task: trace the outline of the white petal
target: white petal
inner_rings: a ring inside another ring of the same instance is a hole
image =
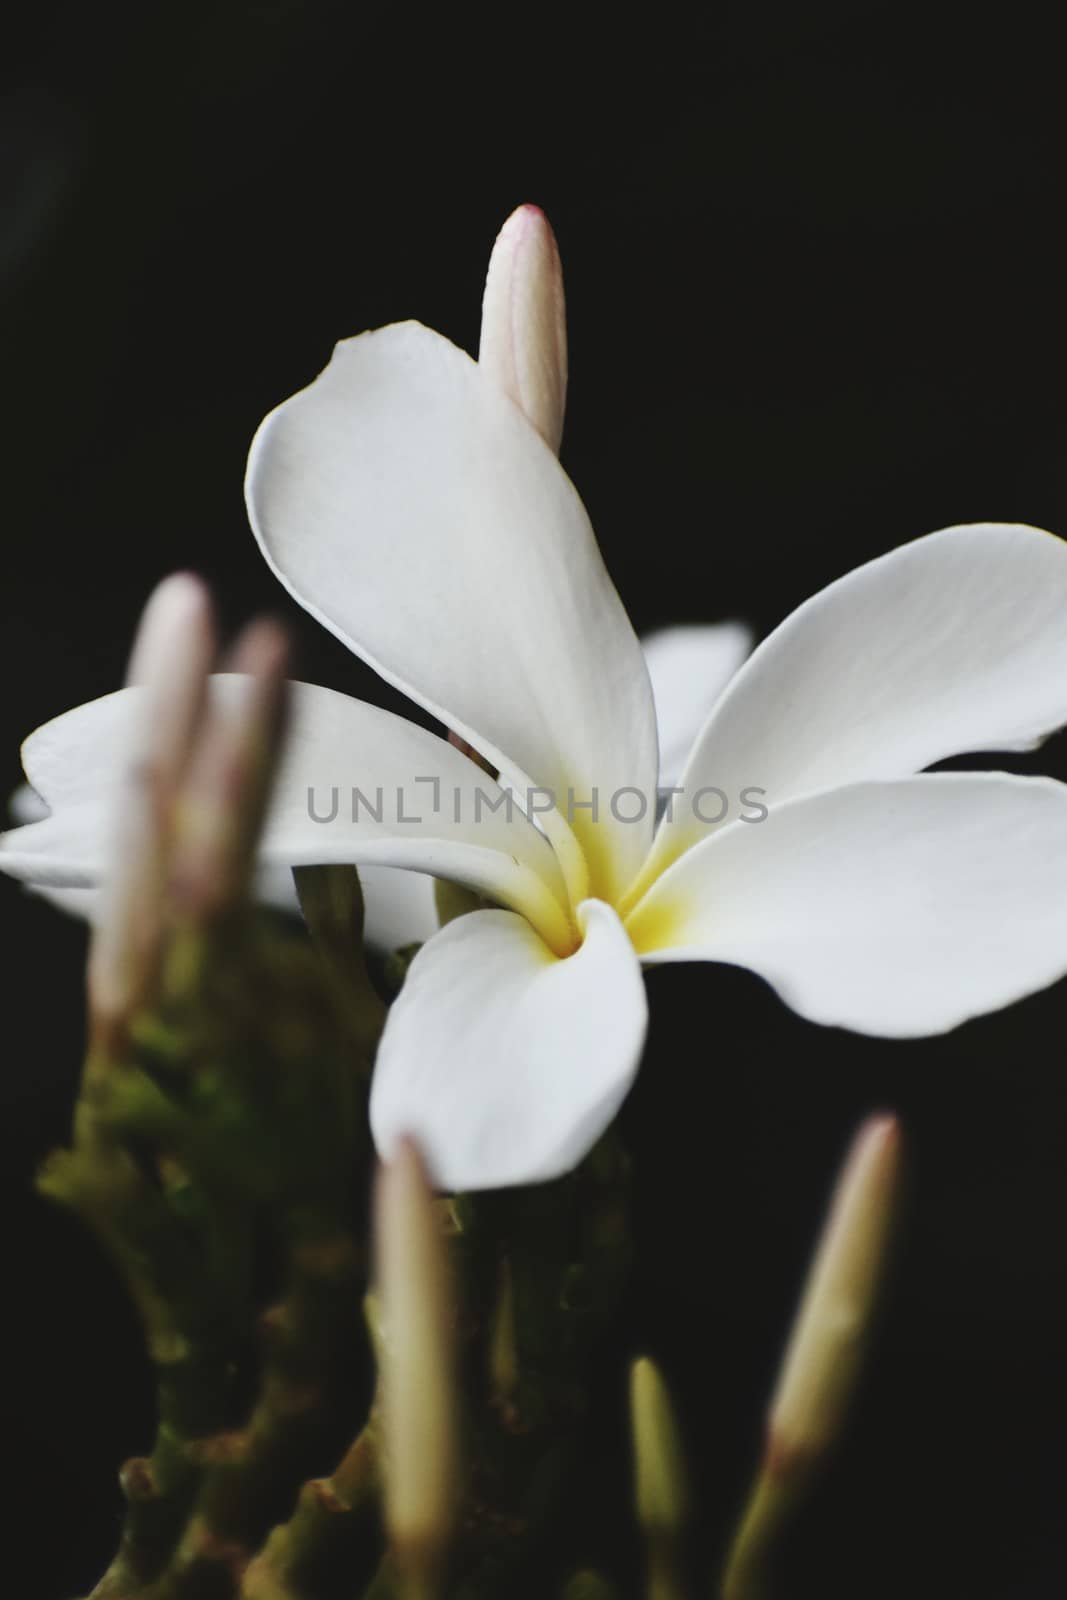
[[[99,888],[61,888],[27,881],[25,886],[28,891],[44,899],[68,915],[93,923],[97,920],[101,909],[101,897]],[[262,873],[256,885],[256,899],[277,909],[295,913],[299,911],[291,870],[270,868]],[[405,873],[404,878],[417,879],[419,874]]]
[[[99,891],[95,889],[60,889],[27,882],[24,887],[31,893],[47,901],[57,909],[74,918],[93,923],[99,912]]]
[[[735,808],[742,788],[764,788],[768,805],[856,781],[908,775],[954,754],[1030,746],[1067,721],[1067,542],[1034,528],[1005,523],[953,527],[914,541],[852,572],[806,602],[763,642],[733,679],[703,729],[682,779],[689,797],[705,784],[721,788]],[[681,801],[671,822],[661,828],[643,884],[707,831]]]
[[[24,824],[40,820],[48,814],[48,807],[34,789],[29,784],[22,784],[12,792],[8,804],[8,809],[11,817],[18,824]]]
[[[113,819],[113,807],[81,803],[73,806],[61,806],[41,821],[24,825],[0,835],[0,871],[31,885],[36,892],[73,889],[95,892],[99,887],[110,858],[108,829]]]
[[[641,639],[653,692],[659,735],[659,781],[661,788],[676,785],[697,736],[719,696],[753,648],[752,630],[737,621],[713,625],[681,625],[661,629]]]
[[[371,1123],[379,1153],[387,1160],[398,1139],[411,1134],[417,1141],[439,1186],[451,1190],[490,1188],[548,1180],[573,1169],[609,1124],[631,1085],[639,1061],[648,1016],[639,964],[614,911],[593,900],[580,909],[586,938],[574,956],[558,961],[523,920],[507,912],[474,912],[447,925],[416,957],[386,1025],[372,1082]]]
[[[387,951],[428,939],[438,930],[433,879],[423,873],[368,865],[359,872],[364,902],[364,938],[371,947]],[[256,895],[262,903],[287,912],[300,912],[290,867],[264,867],[257,876]],[[87,889],[58,889],[30,884],[26,886],[69,914],[92,921],[96,911],[97,890]],[[49,814],[49,807],[27,783],[13,792],[8,806],[12,817],[20,824],[41,820]]]
[[[29,891],[46,900],[64,913],[77,918],[92,921],[96,907],[97,894],[95,890],[73,889],[55,889],[27,882],[25,886]],[[17,825],[22,826],[42,820],[49,815],[50,808],[30,785],[23,783],[13,791],[8,802],[8,812]]]
[[[656,772],[654,710],[640,647],[604,567],[586,513],[554,455],[498,387],[463,352],[418,324],[404,324],[342,342],[321,377],[266,418],[252,446],[246,488],[251,522],[269,564],[300,604],[376,668],[463,737],[520,787],[545,786],[565,814],[571,789],[578,804],[600,795],[600,822],[575,809],[572,822],[587,857],[593,893],[613,897],[637,871],[651,838]],[[619,823],[608,810],[615,790],[635,786],[650,798],[644,824]],[[582,894],[580,864],[566,856],[567,832],[556,815],[545,822],[565,862],[574,899]]]
[[[849,787],[787,803],[758,824],[736,822],[689,851],[656,883],[626,925],[643,960],[653,962],[705,958],[746,966],[762,975],[794,1010],[815,1021],[884,1036],[909,1037],[940,1033],[1052,983],[1067,971],[1067,785],[1001,773],[942,773]]]
[[[550,846],[522,815],[487,809],[497,796],[491,780],[447,742],[405,720],[329,690],[294,683],[285,756],[275,785],[259,857],[264,867],[345,862],[407,868],[456,880],[528,916],[560,950],[570,949],[574,937],[564,910],[565,890]],[[27,776],[53,812],[48,818],[0,836],[0,869],[37,884],[85,889],[99,883],[108,854],[110,819],[123,770],[128,729],[142,691],[129,688],[69,712],[32,735],[23,749]],[[234,679],[219,675],[211,680],[213,694],[231,693]],[[353,789],[362,791],[353,818]]]
[[[422,873],[364,864],[359,873],[364,902],[364,937],[367,944],[380,951],[390,951],[415,943],[423,943],[439,930],[433,878]]]
[[[263,865],[256,872],[254,883],[255,898],[258,903],[299,916],[300,908],[291,866]],[[405,877],[416,877],[418,874],[404,874]]]
[[[26,880],[26,888],[68,914],[91,922],[95,921],[99,911],[99,892],[97,888],[59,888]],[[291,869],[287,867],[262,868],[257,876],[256,895],[258,900],[277,909],[298,913],[299,907]],[[400,880],[403,885],[429,883],[420,874],[390,869],[367,869],[375,874],[375,903],[388,898],[391,906],[387,915],[391,928],[400,921],[392,903],[398,899],[406,904],[407,896],[402,890],[399,897],[393,891],[393,880]],[[45,819],[50,815],[50,808],[33,788],[26,783],[13,792],[8,809],[19,824],[27,824]],[[365,935],[370,938],[368,897],[365,892]],[[412,940],[428,937],[429,932],[410,934]],[[9,835],[14,845],[19,842],[14,833]],[[416,917],[403,917],[414,925]],[[432,907],[432,882],[428,899]],[[424,919],[418,917],[419,925],[425,925]],[[434,921],[430,932],[438,925]]]
[[[364,940],[371,948],[385,952],[428,940],[438,931],[433,878],[420,872],[366,865],[359,870],[364,902]],[[262,867],[256,878],[256,898],[261,904],[299,916],[299,905],[290,867]],[[25,887],[69,915],[92,922],[98,913],[99,897],[98,889],[58,888],[27,882]]]

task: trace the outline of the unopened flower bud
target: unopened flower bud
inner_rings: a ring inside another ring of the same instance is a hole
[[[376,1196],[376,1265],[385,1521],[397,1559],[413,1592],[431,1593],[440,1576],[453,1527],[456,1483],[456,1401],[452,1299],[445,1244],[423,1162],[413,1141],[402,1140],[391,1161],[380,1170]]]
[[[563,431],[567,381],[567,354],[565,305],[561,263],[554,234],[541,208],[527,204],[515,209],[499,232],[491,254],[483,297],[478,364],[519,408],[557,454]],[[448,740],[495,780],[497,770],[457,733],[449,731]]]
[[[725,1600],[754,1600],[766,1590],[766,1574],[782,1525],[839,1436],[854,1393],[884,1277],[899,1199],[902,1162],[900,1128],[894,1116],[869,1118],[857,1135],[840,1177],[790,1337],[769,1411],[765,1456],[728,1560],[722,1591]]]
[[[129,682],[141,688],[141,699],[116,798],[113,856],[90,951],[88,971],[90,1010],[98,1036],[120,1026],[144,991],[154,967],[162,930],[162,882],[172,810],[202,711],[207,680],[216,647],[209,595],[199,579],[180,573],[159,584],[144,611],[130,663]]]
[[[838,1436],[851,1399],[883,1276],[898,1196],[901,1168],[899,1123],[889,1115],[869,1119],[857,1135],[841,1175],[794,1324],[769,1413],[769,1464],[773,1470],[786,1471],[791,1463],[823,1454]]]
[[[683,1600],[686,1590],[684,1581],[683,1536],[688,1516],[689,1494],[681,1438],[666,1385],[658,1368],[646,1357],[635,1362],[631,1370],[630,1405],[635,1477],[635,1502],[637,1518],[644,1534],[646,1554],[646,1592],[650,1600]]]
[[[554,234],[543,212],[536,206],[525,204],[512,213],[501,230],[492,251],[483,299],[479,363],[516,403],[554,451],[558,451],[562,436],[567,384],[567,352],[564,291],[560,258]]]
[[[681,1441],[669,1395],[660,1371],[649,1358],[640,1358],[631,1367],[630,1402],[635,1474],[635,1498],[638,1520],[647,1533],[678,1533],[686,1520],[689,1497]]]
[[[262,621],[251,624],[239,638],[230,664],[232,671],[213,680],[209,709],[182,788],[170,880],[170,894],[178,914],[195,922],[208,920],[232,907],[245,891],[252,868],[270,788],[281,750],[289,652],[287,635],[278,623]]]

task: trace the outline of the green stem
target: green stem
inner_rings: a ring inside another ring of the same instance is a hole
[[[683,1575],[684,1565],[677,1541],[672,1538],[652,1538],[647,1545],[647,1600],[686,1600],[687,1590]]]
[[[140,1314],[157,1374],[159,1428],[151,1456],[128,1462],[121,1476],[129,1508],[119,1551],[94,1593],[94,1600],[206,1600],[233,1594],[254,1553],[342,1431],[359,1348],[358,1310],[363,1264],[352,1238],[363,1205],[357,1171],[367,1144],[352,1007],[342,1007],[315,951],[268,920],[248,919],[205,937],[174,939],[156,1006],[134,1020],[122,1043],[130,1058],[115,1062],[91,1053],[75,1117],[74,1149],[54,1156],[40,1177],[41,1190],[70,1206],[88,1222],[117,1264]],[[286,1261],[287,1288],[282,1304],[260,1321],[268,1339],[251,1416],[235,1409],[235,1387],[254,1350],[258,1299],[253,1264],[273,1270]]]
[[[203,1441],[200,1450],[203,1474],[190,1518],[165,1575],[151,1590],[151,1600],[200,1600],[201,1594],[238,1591],[276,1516],[276,1508],[294,1494],[336,1422],[337,1386],[356,1340],[360,1257],[347,1233],[324,1231],[320,1237],[302,1240],[291,1247],[291,1279],[286,1298],[267,1319],[268,1344],[258,1398],[245,1428]]]
[[[604,1576],[592,1570],[583,1570],[574,1574],[567,1582],[562,1593],[561,1600],[617,1600],[617,1592],[614,1585]]]
[[[725,1565],[721,1588],[721,1600],[767,1600],[771,1593],[772,1560],[783,1527],[791,1513],[797,1497],[795,1489],[765,1467],[759,1474],[740,1522]]]
[[[197,1436],[222,1426],[229,1407],[234,1346],[233,1329],[220,1314],[198,1256],[160,1191],[116,1138],[107,1117],[111,1091],[126,1069],[117,1066],[108,1075],[95,1062],[87,1071],[75,1117],[75,1148],[54,1153],[37,1178],[40,1192],[75,1212],[91,1229],[116,1266],[139,1313],[156,1376],[160,1423],[152,1455],[127,1462],[120,1475],[128,1511],[117,1554],[93,1592],[95,1600],[134,1594],[162,1568],[177,1537],[195,1491],[197,1472],[188,1447]]]
[[[300,1600],[314,1596],[322,1576],[350,1556],[376,1517],[380,1477],[376,1418],[374,1412],[329,1479],[309,1480],[301,1491],[292,1517],[275,1527],[246,1571],[239,1591],[241,1600]]]
[[[603,1335],[617,1310],[628,1267],[628,1165],[613,1141],[604,1141],[576,1173],[557,1183],[519,1191],[455,1198],[451,1207],[456,1233],[454,1244],[464,1312],[463,1421],[468,1471],[450,1594],[457,1600],[482,1600],[515,1592],[543,1592],[556,1580],[551,1568],[552,1530],[572,1516],[581,1488],[580,1466],[587,1413],[590,1370]]]
[[[369,1075],[387,1011],[369,976],[363,954],[364,907],[358,875],[354,867],[294,867],[293,875],[300,906],[314,943],[338,997],[345,1006],[354,1038],[360,1047],[363,1072]]]

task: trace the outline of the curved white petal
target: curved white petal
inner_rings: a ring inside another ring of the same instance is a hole
[[[648,1011],[639,966],[617,915],[603,903],[590,900],[579,909],[586,937],[575,955],[558,961],[525,922],[508,912],[473,912],[449,924],[416,956],[389,1017],[377,1059],[371,1093],[371,1123],[378,1151],[387,1160],[398,1139],[410,1134],[417,1140],[438,1186],[451,1190],[490,1188],[548,1180],[573,1169],[609,1124],[633,1081],[643,1044]]]
[[[366,864],[359,874],[364,904],[364,939],[371,947],[387,951],[429,939],[439,928],[434,895],[434,879],[422,873]],[[265,867],[257,874],[256,895],[262,903],[287,912],[299,913],[299,905],[290,867]],[[90,889],[58,889],[28,884],[30,888],[68,914],[92,921],[96,914],[97,891]],[[8,805],[12,817],[20,824],[41,820],[49,814],[49,807],[27,783],[13,792]]]
[[[94,924],[101,912],[101,896],[99,888],[63,888],[28,881],[24,884],[28,891],[44,899],[64,913]],[[271,869],[256,886],[258,900],[282,910],[299,911],[291,871]],[[414,873],[405,875],[414,878],[418,875]]]
[[[634,877],[652,837],[657,747],[651,691],[638,642],[604,566],[582,503],[550,449],[493,381],[448,341],[416,324],[403,324],[340,343],[321,377],[266,418],[251,447],[246,487],[251,524],[272,570],[305,608],[379,671],[467,740],[518,786],[545,786],[566,814],[569,790],[578,804],[600,794],[600,819],[574,808],[572,825],[585,853],[593,893],[614,896]],[[630,785],[650,797],[644,824],[619,823],[609,812],[610,797]],[[565,863],[574,899],[581,896],[581,870],[558,814],[544,819]]]
[[[28,892],[44,900],[63,913],[78,920],[94,923],[99,912],[99,891],[95,889],[57,888],[27,882],[23,885]]]
[[[256,872],[253,885],[255,899],[259,903],[277,910],[300,916],[300,907],[291,867],[287,865],[263,864]],[[417,874],[404,874],[413,877]]]
[[[364,940],[374,949],[390,951],[415,943],[423,943],[436,934],[440,926],[436,909],[434,879],[426,874],[366,864],[359,871],[364,903]]]
[[[294,683],[285,754],[275,783],[259,855],[264,868],[342,862],[407,868],[456,880],[528,917],[560,951],[571,947],[574,935],[565,912],[565,888],[549,844],[517,810],[489,809],[500,797],[485,774],[447,742],[405,720],[329,690]],[[87,888],[99,883],[111,851],[110,824],[117,788],[124,776],[128,731],[141,690],[127,689],[69,712],[32,735],[23,749],[27,777],[53,811],[47,818],[0,836],[0,869],[32,882],[62,888]],[[213,695],[231,693],[234,680],[222,674],[210,680]]]
[[[790,802],[757,824],[736,822],[690,850],[656,883],[626,924],[644,962],[706,958],[748,967],[766,978],[794,1010],[815,1021],[882,1036],[911,1037],[940,1033],[1052,983],[1067,971],[1067,785],[997,773],[942,773],[857,785]]]
[[[26,889],[44,899],[68,916],[92,922],[97,912],[98,895],[96,889],[61,889],[25,882]],[[29,784],[23,783],[12,792],[8,802],[8,810],[16,825],[25,825],[43,820],[50,814],[50,808],[36,791]]]
[[[14,790],[9,799],[8,808],[11,817],[16,824],[24,824],[40,820],[48,814],[48,807],[34,789],[28,784],[22,784]]]
[[[904,776],[958,753],[1028,747],[1067,721],[1067,542],[1034,528],[1007,524],[979,524],[946,529],[909,543],[851,572],[802,605],[763,642],[733,679],[704,726],[682,779],[689,797],[705,784],[719,787],[734,805],[742,788],[761,787],[772,809],[795,797],[858,781]],[[673,820],[661,827],[643,883],[707,832],[686,803],[677,804]]]
[[[659,787],[676,786],[697,736],[722,691],[752,650],[753,634],[743,623],[729,622],[715,625],[677,625],[658,630],[641,638],[655,703],[659,738]]]
[[[371,948],[386,952],[415,943],[423,943],[439,930],[434,894],[434,878],[419,872],[364,864],[359,873],[364,902],[364,940]],[[297,916],[300,912],[291,869],[287,866],[262,867],[256,878],[256,898],[260,903]],[[59,888],[27,881],[25,887],[67,914],[93,923],[99,912],[99,891],[95,888]]]

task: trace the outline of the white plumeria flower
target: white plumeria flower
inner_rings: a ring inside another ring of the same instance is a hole
[[[695,741],[681,779],[688,796],[711,784],[733,797],[749,785],[764,789],[767,820],[707,826],[680,800],[655,832],[651,805],[637,822],[621,822],[607,801],[623,791],[656,792],[657,744],[650,676],[577,494],[545,441],[479,366],[437,334],[412,323],[345,340],[317,381],[267,417],[252,446],[247,483],[250,516],[266,558],[294,597],[386,678],[472,745],[521,794],[536,785],[561,799],[537,821],[476,808],[489,780],[458,750],[412,723],[321,688],[294,686],[293,731],[263,840],[266,865],[345,861],[412,868],[467,884],[499,907],[459,917],[425,943],[388,1018],[373,1082],[371,1123],[383,1155],[412,1134],[445,1188],[488,1187],[547,1179],[572,1168],[611,1120],[637,1071],[647,1023],[641,964],[706,958],[750,967],[806,1018],[898,1038],[940,1032],[1052,982],[1067,969],[1067,786],[1003,773],[922,773],[923,767],[964,751],[1027,748],[1067,720],[1067,545],[1031,527],[989,524],[945,529],[862,566],[798,608],[733,675]],[[32,881],[85,887],[100,873],[107,797],[133,689],[71,711],[26,744],[27,775],[53,815],[2,840],[0,866]],[[316,822],[306,797],[352,786],[398,792],[401,806]],[[567,794],[602,806],[565,815]]]
[[[567,340],[562,269],[554,233],[539,206],[523,205],[510,216],[494,242],[484,290],[479,350],[480,367],[518,406],[550,446],[557,452],[563,429],[567,383]],[[752,633],[741,623],[675,626],[650,635],[644,642],[660,736],[660,784],[674,786],[690,746],[718,694],[752,648]],[[426,875],[364,862],[361,873],[366,943],[383,952],[426,941],[439,927],[434,880]],[[69,888],[33,882],[28,886],[66,912],[96,922],[101,902],[97,888]],[[291,870],[285,865],[261,869],[256,887],[260,900],[293,914],[299,911]],[[49,808],[35,790],[24,784],[8,804],[14,822],[30,824],[48,815]]]
[[[994,524],[944,530],[860,568],[799,608],[742,667],[750,639],[740,627],[668,629],[641,649],[606,573],[583,507],[556,459],[567,379],[562,292],[552,233],[534,208],[522,208],[505,226],[489,269],[478,366],[433,332],[412,323],[341,343],[326,373],[264,422],[249,459],[248,502],[257,537],[276,574],[311,613],[481,755],[519,797],[536,787],[559,803],[534,819],[481,805],[491,781],[453,745],[397,717],[323,689],[294,685],[291,737],[262,842],[262,873],[329,861],[360,864],[372,935],[387,911],[390,943],[431,933],[430,874],[467,884],[499,908],[462,915],[425,943],[389,1016],[373,1081],[372,1125],[383,1156],[413,1134],[443,1187],[478,1188],[550,1178],[575,1165],[615,1114],[637,1069],[647,1019],[640,964],[700,958],[750,966],[810,1019],[896,1037],[939,1032],[1051,982],[1067,969],[1067,790],[1057,783],[1002,774],[924,774],[920,769],[961,751],[1028,748],[1067,719],[1067,546],[1035,529]],[[83,907],[99,883],[136,689],[76,709],[37,732],[25,746],[26,773],[51,814],[0,839],[0,868]],[[734,810],[713,826],[696,799],[714,788],[732,801],[758,788],[770,812],[758,826]],[[656,784],[684,790],[654,830]],[[421,903],[419,932],[400,930]],[[347,806],[358,786],[372,805]],[[397,884],[417,887],[403,909]]]

